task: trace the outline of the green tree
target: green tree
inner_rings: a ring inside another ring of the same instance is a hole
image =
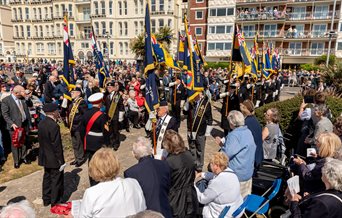
[[[129,45],[131,50],[136,56],[137,58],[141,57],[140,58],[144,57],[145,53],[145,47],[144,49],[145,43],[145,33],[141,33],[136,37],[130,40],[130,44]]]
[[[324,55],[321,56],[316,58],[314,63],[316,64],[314,65],[325,65],[326,63],[327,57],[328,56],[324,54]],[[335,65],[336,61],[336,56],[334,55],[330,55],[329,58],[329,65],[331,66]]]
[[[339,94],[341,94],[342,92],[342,65],[341,63],[337,63],[339,64],[332,66],[330,65],[327,69],[326,67],[322,73],[322,76],[324,80],[328,85],[332,85],[336,89],[335,91]]]
[[[173,36],[173,31],[170,27],[166,26],[159,28],[158,33],[155,34],[158,41],[159,42],[163,44],[164,48],[166,48],[168,51],[171,44],[175,39]]]

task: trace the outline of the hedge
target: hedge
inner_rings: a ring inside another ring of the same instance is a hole
[[[207,66],[204,67],[206,70],[210,68],[215,69],[222,68],[222,69],[226,68],[228,69],[230,64],[228,63],[230,62],[207,62]]]
[[[291,140],[286,143],[292,147],[296,145],[299,137],[301,133],[301,121],[297,119],[299,108],[303,100],[303,96],[296,96],[296,97],[283,101],[273,102],[256,109],[255,114],[260,123],[264,126],[265,124],[264,113],[267,109],[275,107],[279,110],[281,116],[280,121],[280,125],[283,132],[288,134],[286,137]],[[342,99],[328,95],[327,100],[327,104],[331,111],[333,115],[333,121],[341,114],[342,110]]]

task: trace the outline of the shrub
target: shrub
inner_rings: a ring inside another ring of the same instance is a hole
[[[301,64],[300,67],[302,70],[311,71],[313,70],[316,71],[320,69],[320,67],[316,65],[310,64],[306,63],[308,64]]]
[[[207,62],[207,66],[204,67],[206,70],[210,68],[215,69],[222,68],[222,69],[226,68],[229,69],[229,64],[231,63],[227,62]]]
[[[284,101],[278,102],[273,102],[256,109],[255,114],[260,123],[264,126],[265,125],[264,114],[267,110],[267,109],[275,107],[279,110],[281,117],[280,122],[280,126],[284,134],[286,133],[290,135],[284,136],[291,140],[286,143],[288,147],[292,147],[296,145],[298,141],[299,137],[301,133],[301,128],[302,122],[297,119],[299,108],[303,100],[303,96],[297,96],[295,97]],[[336,118],[341,114],[342,110],[342,99],[334,96],[327,96],[327,104],[331,111],[333,116],[333,123]]]

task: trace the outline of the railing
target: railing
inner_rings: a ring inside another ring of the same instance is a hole
[[[171,15],[175,12],[172,10],[165,10],[161,11],[155,11],[151,12],[151,15],[163,15],[168,14],[166,15]]]
[[[287,31],[284,35],[285,38],[290,39],[302,39],[319,38],[329,38],[329,32],[317,31],[300,31],[295,33],[293,32],[289,32]],[[335,34],[331,34],[332,37],[335,38],[338,36]]]
[[[288,49],[283,49],[281,52],[282,55],[287,56],[320,56],[327,53],[328,49],[296,49],[286,48]],[[332,55],[334,52],[332,48],[331,53]]]
[[[92,1],[88,0],[76,0],[76,3],[90,3]]]
[[[299,20],[324,20],[331,19],[333,15],[333,11],[321,12],[313,12],[299,13],[293,12],[289,13],[285,13],[281,11],[275,12],[271,11],[265,12],[260,12],[255,10],[253,11],[247,11],[236,12],[238,13],[236,17],[237,21],[251,21],[256,20],[254,21],[263,20],[288,20],[292,21]],[[340,11],[336,11],[334,16],[335,18],[339,18]]]
[[[273,2],[277,3],[284,2],[290,3],[293,2],[321,2],[325,1],[325,2],[328,0],[236,0],[236,3],[257,3],[268,2],[266,3]],[[330,2],[333,2],[333,0],[330,0]]]

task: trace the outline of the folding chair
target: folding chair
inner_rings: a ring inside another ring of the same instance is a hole
[[[252,217],[257,214],[264,215],[262,216],[266,217],[264,214],[268,211],[269,207],[269,203],[278,193],[280,189],[282,181],[281,179],[276,179],[273,183],[273,185],[261,196],[251,194],[245,197],[244,201],[240,206],[240,207],[233,212],[232,217],[236,217],[240,214],[245,210],[253,213],[250,217]],[[230,207],[226,206],[221,213],[219,217],[220,218],[224,218],[224,217],[228,212],[230,208]],[[267,194],[271,191],[272,189],[272,191],[266,198],[265,195]],[[244,214],[247,218],[248,216],[244,213]]]

